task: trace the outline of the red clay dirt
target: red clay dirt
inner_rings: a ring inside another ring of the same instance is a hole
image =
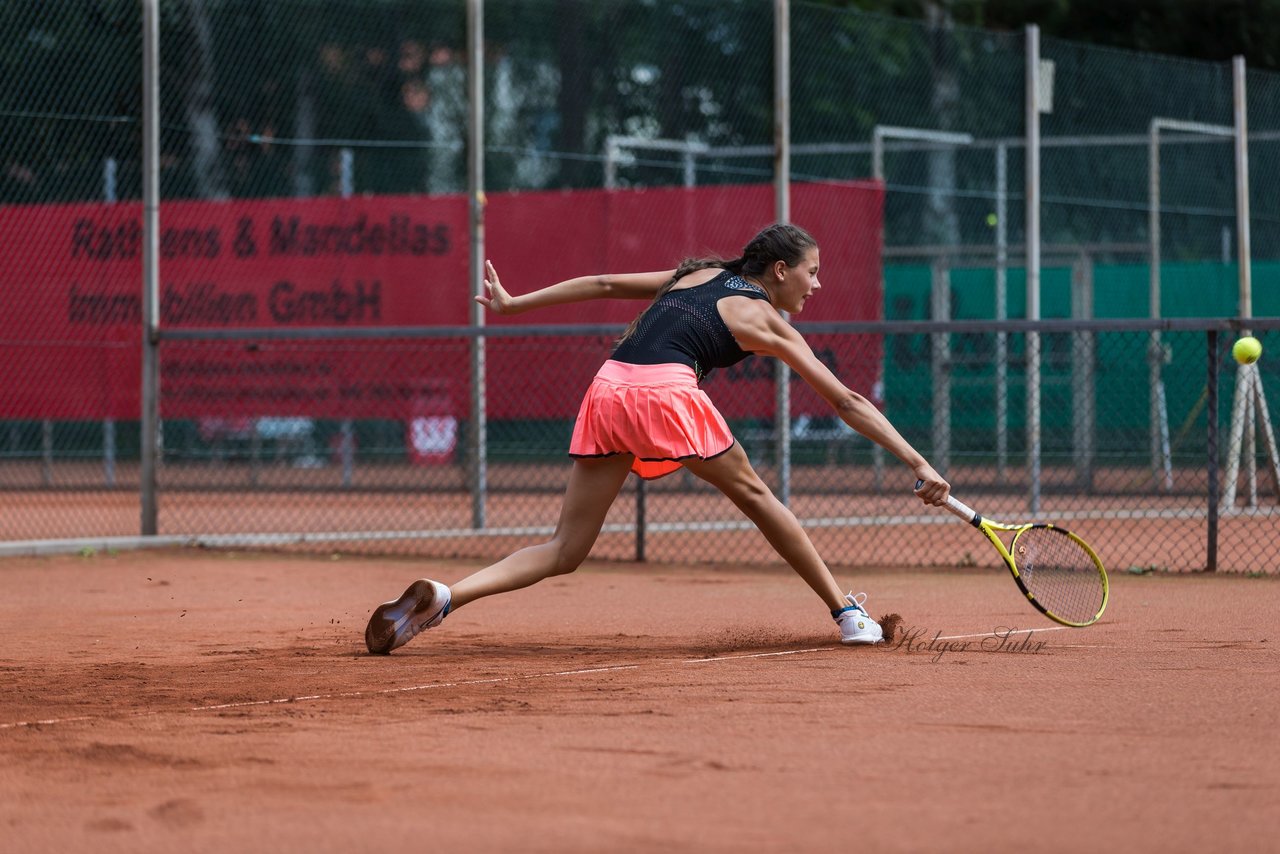
[[[844,649],[820,601],[787,569],[591,564],[574,575],[469,606],[389,657],[366,655],[361,634],[370,610],[422,574],[453,582],[473,565],[380,558],[324,558],[187,551],[6,559],[0,566],[0,847],[5,851],[328,851],[436,849],[454,851],[744,851],[1238,850],[1271,847],[1280,770],[1280,673],[1275,652],[1280,579],[1115,574],[1112,603],[1100,625],[1061,631],[1030,609],[1002,569],[837,570],[841,582],[870,594],[870,611],[903,613],[905,643]]]

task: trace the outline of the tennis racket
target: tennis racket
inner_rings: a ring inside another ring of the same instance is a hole
[[[1035,608],[1053,621],[1069,627],[1083,627],[1093,624],[1102,616],[1109,599],[1109,584],[1104,566],[1094,550],[1080,537],[1060,527],[1041,523],[1007,524],[988,519],[950,495],[945,508],[982,532],[998,551],[1018,586]],[[1010,544],[1007,548],[997,532],[1014,533]],[[924,481],[916,481],[917,491]]]

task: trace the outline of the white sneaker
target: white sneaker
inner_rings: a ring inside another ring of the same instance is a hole
[[[405,644],[422,631],[439,625],[450,611],[451,593],[447,586],[432,580],[422,579],[412,583],[398,599],[380,605],[372,614],[365,632],[366,644],[370,653],[386,654]]]
[[[859,593],[856,597],[851,593],[845,597],[849,605],[833,616],[841,629],[841,644],[874,644],[883,642],[884,636],[881,625],[873,620],[863,606],[866,599],[866,593]]]

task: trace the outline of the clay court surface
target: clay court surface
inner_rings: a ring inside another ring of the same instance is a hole
[[[1280,779],[1280,669],[1275,651],[1280,579],[1113,573],[1113,601],[1101,623],[1085,630],[1058,630],[1022,602],[1006,573],[992,569],[884,570],[838,568],[842,583],[870,593],[869,610],[904,615],[907,644],[842,649],[822,605],[788,569],[590,563],[574,575],[470,606],[388,658],[366,655],[361,632],[370,609],[422,574],[455,581],[473,565],[375,558],[279,556],[187,550],[0,560],[0,838],[3,851],[851,851],[1256,850],[1272,847]]]

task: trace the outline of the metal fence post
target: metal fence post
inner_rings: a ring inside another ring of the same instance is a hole
[[[950,469],[952,442],[951,374],[952,370],[950,334],[943,332],[936,332],[930,335],[931,365],[932,439],[931,464],[946,477]],[[950,259],[942,256],[933,263],[931,273],[931,319],[936,322],[951,321],[951,292]]]
[[[1040,227],[1040,47],[1038,26],[1026,26],[1025,106],[1026,138],[1025,170],[1026,292],[1026,316],[1028,320],[1040,320],[1041,235]],[[1028,331],[1025,336],[1026,368],[1026,429],[1028,485],[1028,511],[1034,514],[1040,511],[1041,485],[1041,400],[1040,377],[1040,341],[1038,332]]]
[[[354,420],[349,417],[341,419],[339,449],[341,472],[341,482],[343,487],[350,488],[354,480],[354,461],[355,441]],[[354,151],[348,147],[343,147],[340,151],[340,197],[349,200],[354,194]],[[254,462],[257,458],[255,453]]]
[[[1239,316],[1246,319],[1252,316],[1251,248],[1248,161],[1248,150],[1246,64],[1243,56],[1233,57],[1234,160],[1235,164],[1237,237],[1239,299],[1237,312]]]
[[[108,415],[103,421],[104,484],[112,488],[116,483],[116,423],[114,417]],[[103,198],[106,203],[113,204],[117,203],[118,189],[118,161],[111,156],[103,160]]]
[[[1218,331],[1210,328],[1207,332],[1208,364],[1207,389],[1207,491],[1208,495],[1206,571],[1215,572],[1217,567],[1219,508],[1218,429],[1218,400],[1219,390]]]
[[[142,0],[143,22],[143,114],[142,118],[143,166],[143,220],[142,227],[143,243],[141,423],[140,474],[141,519],[140,532],[144,537],[158,534],[157,471],[160,432],[159,393],[159,208],[160,196],[159,173],[159,0]]]
[[[473,295],[483,295],[485,274],[484,194],[484,47],[483,0],[467,0],[468,75],[468,187],[470,222],[470,276]],[[472,528],[486,528],[487,514],[487,423],[486,400],[486,341],[482,333],[485,322],[485,307],[474,301],[471,306],[472,323],[478,334],[471,341],[471,382],[470,481],[472,497]]]
[[[637,478],[636,513],[635,531],[636,535],[635,544],[635,561],[640,562],[646,561],[647,491],[647,482],[642,478]]]
[[[1080,489],[1087,493],[1093,490],[1096,424],[1095,393],[1097,382],[1096,368],[1095,335],[1091,332],[1084,331],[1072,333],[1072,415],[1076,481]],[[1085,252],[1081,252],[1072,265],[1072,319],[1088,320],[1093,318],[1093,259]]]
[[[996,149],[996,218],[995,320],[1002,321],[1007,319],[1008,300],[1007,285],[1008,250],[1007,211],[1008,203],[1007,162],[1008,156],[1007,145],[1000,143]],[[995,356],[997,478],[1003,482],[1007,476],[1008,452],[1008,334],[1002,331],[996,333]]]
[[[774,0],[774,144],[775,221],[790,222],[790,158],[791,152],[790,121],[790,20],[789,0]],[[776,390],[775,421],[779,488],[778,496],[782,503],[789,506],[791,493],[791,408],[790,389],[791,371],[786,363],[779,358],[776,362]]]

